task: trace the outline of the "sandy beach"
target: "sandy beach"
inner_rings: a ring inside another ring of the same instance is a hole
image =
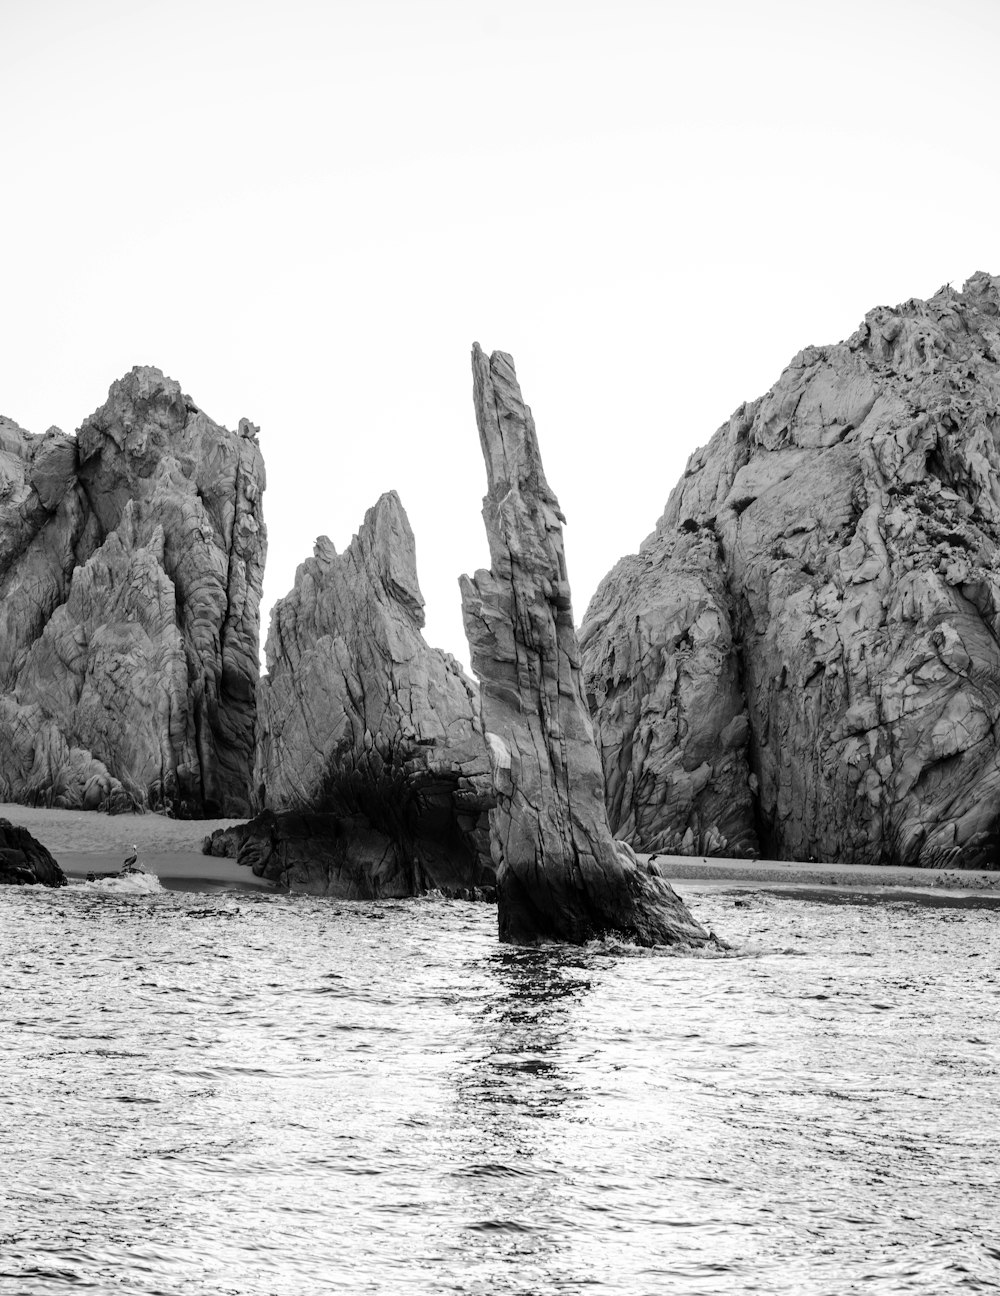
[[[911,891],[943,888],[975,892],[995,890],[1000,892],[1000,873],[982,870],[926,869],[856,865],[852,864],[692,857],[655,854],[639,858],[653,858],[671,881],[693,880],[758,885],[770,888],[783,885],[873,889],[880,888]]]
[[[87,873],[116,869],[135,845],[143,868],[159,877],[161,883],[179,889],[239,885],[270,889],[270,884],[257,879],[248,868],[237,865],[235,861],[202,855],[201,846],[204,838],[218,828],[230,827],[242,820],[179,820],[156,814],[113,816],[94,812],[38,808],[0,802],[0,817],[26,828],[51,852],[68,877],[85,877]]]
[[[269,887],[233,861],[201,854],[202,840],[216,829],[232,826],[242,820],[179,820],[156,814],[111,816],[92,812],[39,808],[0,803],[0,816],[26,828],[51,851],[69,877],[117,868],[135,844],[142,864],[168,885],[196,887],[201,884]],[[739,889],[772,889],[776,887],[851,888],[876,891],[919,892],[944,889],[967,893],[1000,892],[1000,872],[859,866],[849,864],[693,857],[658,854],[651,857],[671,881],[731,885]]]

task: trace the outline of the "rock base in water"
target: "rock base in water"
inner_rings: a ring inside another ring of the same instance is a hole
[[[486,814],[493,801],[488,756],[478,716],[477,690],[453,658],[427,644],[423,636],[423,600],[417,579],[414,537],[398,495],[387,491],[368,512],[353,542],[340,555],[326,537],[318,539],[313,556],[298,568],[293,590],[275,606],[267,646],[268,673],[259,684],[256,776],[259,809],[274,812],[253,835],[261,873],[301,890],[344,897],[413,895],[432,889],[474,889],[494,884]]]
[[[461,840],[430,839],[405,846],[363,816],[347,816],[322,812],[266,811],[247,824],[216,831],[204,844],[205,853],[232,858],[258,876],[291,891],[347,900],[404,898],[435,892],[457,898],[494,899],[495,876]]]
[[[61,887],[67,885],[67,880],[61,868],[47,849],[23,827],[14,825],[5,819],[0,819],[0,885],[34,885],[39,884],[50,887]]]
[[[604,780],[581,684],[580,657],[573,620],[562,533],[563,516],[544,476],[531,412],[523,402],[510,356],[498,352],[487,359],[477,344],[473,352],[474,400],[489,487],[483,508],[492,566],[461,582],[464,620],[474,669],[480,680],[482,721],[489,744],[496,805],[490,813],[490,840],[497,876],[500,938],[514,944],[558,940],[579,943],[609,935],[645,945],[675,944],[704,945],[714,939],[693,917],[657,869],[642,867],[628,847],[613,841],[604,804]]]

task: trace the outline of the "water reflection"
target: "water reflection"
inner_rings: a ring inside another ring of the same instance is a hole
[[[468,1020],[469,1042],[454,1070],[456,1141],[461,1153],[450,1172],[459,1209],[449,1245],[458,1253],[475,1246],[478,1260],[466,1291],[495,1290],[515,1265],[524,1285],[502,1289],[539,1293],[586,1281],[585,1263],[574,1240],[574,1175],[566,1147],[566,1133],[579,1119],[580,1098],[585,1082],[580,1070],[582,1047],[579,1010],[591,990],[593,979],[584,954],[564,949],[522,950],[498,947],[477,962],[476,977],[483,996]]]
[[[565,1119],[564,1107],[579,1093],[579,1077],[573,1075],[572,1064],[577,1054],[573,1009],[591,988],[591,978],[579,955],[562,950],[523,950],[500,949],[482,962],[482,974],[487,997],[473,1020],[479,1046],[474,1063],[455,1078],[460,1104],[478,1127],[504,1138],[524,1120],[559,1114]]]

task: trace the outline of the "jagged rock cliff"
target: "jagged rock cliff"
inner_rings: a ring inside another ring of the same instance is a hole
[[[741,854],[755,846],[770,856],[910,864],[1000,865],[1000,748],[1000,279],[977,273],[959,293],[946,287],[929,300],[874,310],[846,343],[801,351],[766,396],[742,407],[690,461],[654,533],[604,580],[587,612],[582,632],[585,674],[608,782],[611,822],[638,848]]]
[[[259,604],[266,544],[261,505],[265,473],[254,426],[243,420],[235,434],[213,422],[156,368],[137,368],[111,386],[108,400],[71,438],[54,429],[38,438],[5,421],[0,432],[0,798],[83,808],[170,807],[175,813],[237,816],[249,812],[259,640]]]
[[[483,509],[492,569],[461,578],[463,612],[473,667],[481,682],[481,710],[489,746],[497,804],[490,814],[491,845],[497,872],[500,938],[523,944],[555,939],[581,943],[610,933],[645,944],[703,943],[711,939],[656,870],[640,866],[629,848],[613,841],[605,811],[603,777],[581,684],[579,650],[573,621],[558,502],[545,480],[530,408],[524,405],[510,356],[496,351],[488,360],[477,343],[473,350],[474,402],[489,486]]]
[[[417,580],[414,537],[397,494],[389,491],[369,510],[357,535],[341,556],[325,536],[316,543],[314,556],[299,567],[292,592],[275,606],[266,649],[268,671],[258,687],[259,739],[255,776],[259,807],[273,813],[252,832],[238,857],[259,872],[296,889],[345,897],[415,894],[430,889],[461,890],[493,884],[486,813],[492,800],[488,758],[477,712],[476,690],[452,657],[428,646],[422,636],[423,600]]]

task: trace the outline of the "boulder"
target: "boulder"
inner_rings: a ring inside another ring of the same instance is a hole
[[[234,816],[249,813],[258,665],[259,607],[266,541],[261,509],[264,471],[255,428],[244,419],[235,434],[213,422],[158,369],[137,368],[112,386],[107,403],[83,423],[75,441],[52,429],[39,439],[6,422],[0,429],[0,596],[5,610],[0,638],[0,797],[69,808],[122,809],[164,808],[185,815]]]
[[[259,738],[255,771],[258,807],[270,814],[250,835],[268,846],[254,846],[253,867],[295,889],[346,898],[492,886],[487,816],[492,800],[489,762],[478,714],[476,688],[452,657],[428,646],[423,637],[423,600],[417,579],[414,536],[397,494],[389,491],[367,512],[363,525],[342,555],[325,536],[317,541],[313,557],[299,567],[292,592],[275,606],[267,642],[267,671],[258,688]]]
[[[463,612],[473,668],[481,683],[480,707],[490,753],[497,805],[490,813],[491,848],[496,866],[500,940],[516,943],[562,940],[577,943],[609,935],[644,944],[703,944],[712,940],[653,866],[642,867],[628,847],[612,839],[604,803],[604,780],[582,685],[580,652],[575,634],[558,502],[545,480],[531,411],[523,402],[510,355],[495,351],[488,359],[477,343],[473,350],[474,401],[488,484],[483,510],[492,568],[461,579]]]
[[[728,853],[905,865],[1000,866],[1000,450],[1000,279],[977,273],[963,288],[871,312],[847,342],[799,352],[768,394],[744,407],[691,459],[653,534],[603,581],[583,621],[584,671],[608,781],[611,822],[636,848]]]
[[[23,827],[14,825],[6,819],[0,818],[0,885],[30,885],[39,884],[51,887],[61,887],[67,885],[67,880],[61,868],[46,848]]]

